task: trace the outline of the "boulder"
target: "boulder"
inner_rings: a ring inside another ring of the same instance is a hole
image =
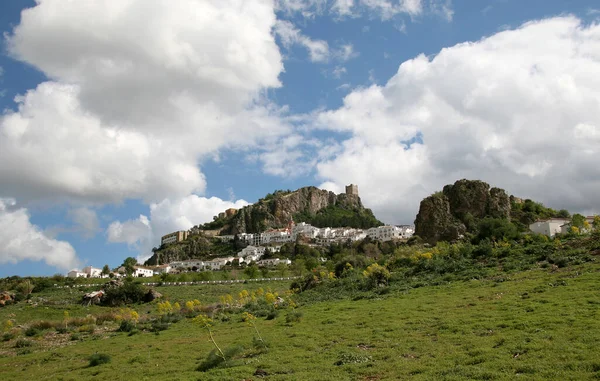
[[[15,296],[14,293],[11,293],[7,291],[3,291],[1,292],[0,293],[0,307],[3,306],[14,303]]]
[[[144,302],[151,302],[162,297],[162,294],[153,289],[151,289],[145,294],[144,298]]]

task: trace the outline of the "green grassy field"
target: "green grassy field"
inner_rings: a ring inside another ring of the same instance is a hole
[[[269,346],[268,352],[256,350],[252,344],[254,329],[242,321],[239,313],[225,315],[212,326],[214,338],[221,348],[244,346],[243,354],[223,367],[202,372],[195,370],[213,348],[206,330],[186,318],[157,333],[143,331],[131,336],[124,332],[116,332],[117,324],[112,322],[96,325],[93,334],[85,327],[73,340],[74,332],[61,333],[48,329],[31,337],[19,336],[3,342],[0,347],[0,379],[73,380],[93,379],[102,380],[128,379],[147,380],[227,380],[260,379],[253,373],[259,368],[266,372],[265,380],[364,380],[433,379],[456,380],[476,379],[487,380],[563,380],[600,378],[600,352],[596,349],[600,338],[600,266],[592,263],[555,270],[537,269],[511,274],[492,280],[476,280],[424,287],[380,295],[374,294],[368,299],[306,303],[295,309],[303,315],[298,321],[285,321],[291,310],[282,310],[273,320],[257,319],[256,326]],[[23,330],[33,319],[61,320],[66,308],[73,317],[106,312],[104,307],[83,308],[72,304],[79,296],[64,290],[48,290],[36,307],[21,303],[0,309],[0,323],[12,318]],[[281,291],[289,287],[287,283],[174,287],[159,289],[173,302],[197,297],[203,304],[215,302],[223,294],[260,287]],[[110,354],[110,363],[89,367],[88,357],[95,353]],[[153,313],[155,305],[134,306],[142,316]]]

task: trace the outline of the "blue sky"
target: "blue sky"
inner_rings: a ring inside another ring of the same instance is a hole
[[[185,0],[164,10],[162,4],[137,0],[70,4],[67,10],[59,0],[10,0],[0,3],[0,28],[4,34],[0,69],[0,207],[0,275],[50,275],[83,265],[119,265],[126,256],[147,257],[161,235],[207,221],[229,206],[241,207],[276,189],[294,189],[311,184],[338,192],[348,183],[358,183],[364,204],[386,223],[412,223],[421,198],[462,177],[479,178],[516,194],[575,212],[596,213],[600,172],[592,163],[600,133],[600,115],[594,109],[600,97],[600,57],[595,53],[599,34],[595,1],[504,0],[486,1],[408,0],[338,1],[351,6],[344,14],[333,0],[248,1],[243,9],[228,1]]]

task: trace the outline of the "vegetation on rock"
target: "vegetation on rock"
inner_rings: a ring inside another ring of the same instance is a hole
[[[530,224],[541,218],[548,218],[568,215],[567,211],[558,211],[545,207],[541,204],[528,199],[524,201],[513,196],[509,197],[503,189],[493,188],[483,181],[462,179],[451,185],[446,185],[442,192],[438,192],[422,200],[415,222],[415,234],[426,242],[433,244],[439,241],[454,241],[463,236],[479,241],[484,238],[497,239],[513,239],[518,232],[525,232]]]

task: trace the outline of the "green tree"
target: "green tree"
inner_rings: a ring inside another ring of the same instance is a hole
[[[110,273],[111,272],[109,267],[108,264],[105,264],[102,269],[102,274],[105,275],[109,275]]]
[[[577,227],[579,229],[583,228],[586,221],[585,217],[583,215],[579,214],[572,215],[571,226]]]
[[[127,257],[124,261],[122,265],[124,267],[127,274],[129,277],[135,271],[134,266],[138,265],[137,264],[137,260],[135,258],[131,257]]]
[[[595,231],[600,231],[600,217],[599,215],[595,215],[593,219],[593,227]]]
[[[564,209],[558,210],[557,217],[564,218],[570,218],[571,216],[568,210]]]
[[[516,226],[506,219],[492,218],[487,217],[481,220],[478,225],[478,234],[475,238],[473,243],[478,243],[486,239],[490,239],[492,241],[511,240],[518,237],[518,230]]]
[[[252,264],[245,269],[244,272],[249,278],[253,279],[257,277],[259,271],[258,267],[254,264]]]

